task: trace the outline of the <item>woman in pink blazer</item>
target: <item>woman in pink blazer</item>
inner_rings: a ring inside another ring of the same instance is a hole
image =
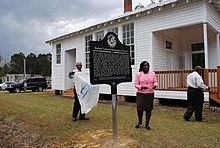
[[[143,61],[140,65],[139,72],[137,72],[135,79],[135,83],[134,85],[136,89],[137,87],[137,97],[136,95],[137,101],[137,106],[138,122],[136,126],[134,127],[139,128],[142,123],[142,118],[144,110],[146,113],[146,123],[145,127],[147,130],[151,130],[149,123],[150,122],[151,112],[153,109],[154,91],[158,83],[154,72],[148,69],[151,67],[147,61]]]

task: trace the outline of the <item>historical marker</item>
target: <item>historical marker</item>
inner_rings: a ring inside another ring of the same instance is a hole
[[[112,32],[108,32],[102,41],[90,41],[90,78],[91,84],[107,84],[112,85],[112,82],[115,82],[117,84],[123,82],[131,82],[132,80],[131,68],[130,59],[130,47],[122,44],[119,40],[116,34]]]

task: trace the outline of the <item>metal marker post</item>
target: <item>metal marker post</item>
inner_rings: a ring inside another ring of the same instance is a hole
[[[117,142],[117,102],[116,97],[117,91],[117,87],[115,82],[113,82],[111,87],[112,97],[112,119],[113,133],[113,141],[115,145]]]

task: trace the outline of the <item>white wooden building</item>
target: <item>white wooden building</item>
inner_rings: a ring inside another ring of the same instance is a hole
[[[75,66],[76,61],[81,61],[83,64],[83,72],[89,75],[89,41],[94,40],[101,40],[107,32],[111,31],[117,34],[121,42],[131,47],[131,57],[133,78],[138,70],[140,62],[144,60],[149,61],[152,71],[163,70],[192,69],[195,65],[199,64],[206,68],[216,68],[216,66],[220,64],[220,0],[166,0],[156,3],[135,11],[131,11],[131,0],[124,0],[124,9],[125,13],[114,19],[67,34],[61,36],[47,41],[45,42],[52,46],[52,90],[65,90],[71,88],[72,84],[67,75]],[[186,99],[186,91],[167,91],[157,90],[154,97],[161,98],[182,99]],[[136,90],[132,81],[128,83],[123,83],[118,85],[118,95],[132,96],[136,96]],[[106,94],[110,94],[110,86],[102,84],[100,93]],[[205,98],[208,99],[208,93],[206,93]]]

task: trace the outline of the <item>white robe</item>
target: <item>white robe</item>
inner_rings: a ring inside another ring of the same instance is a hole
[[[91,85],[91,84],[87,75],[86,75],[81,72],[76,72],[74,75],[74,79],[76,92],[81,106],[81,112],[84,113],[88,113],[93,107],[97,106],[99,97],[99,86],[97,85]]]

